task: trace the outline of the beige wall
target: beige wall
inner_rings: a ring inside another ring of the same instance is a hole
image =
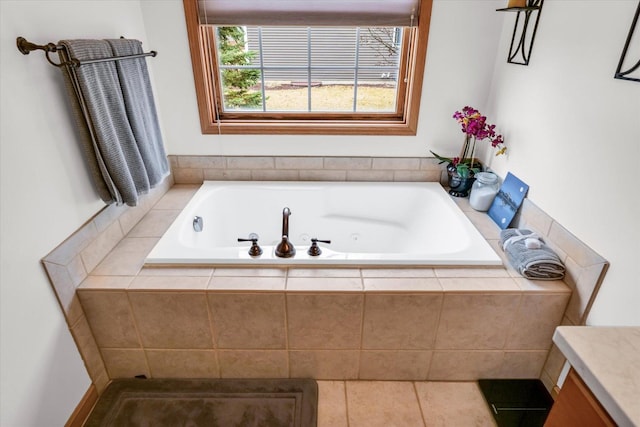
[[[24,56],[16,50],[16,37],[22,36],[35,43],[44,44],[66,38],[137,37],[146,40],[139,2],[135,1],[1,1],[0,5],[1,33],[0,48],[1,86],[0,153],[1,265],[0,271],[1,309],[1,386],[0,425],[9,427],[62,426],[88,388],[90,381],[40,262],[43,257],[104,206],[93,190],[83,163],[71,117],[68,110],[60,71],[47,63],[43,51]]]
[[[529,197],[542,209],[610,262],[610,268],[586,323],[594,325],[640,325],[640,229],[636,163],[640,156],[640,137],[637,130],[640,117],[640,83],[615,79],[613,77],[637,4],[635,0],[613,1],[609,0],[580,2],[578,9],[574,0],[545,1],[529,67],[507,64],[505,59],[512,30],[513,16],[506,17],[491,92],[491,115],[500,125],[509,144],[509,156],[497,160],[493,165],[502,176],[510,170],[530,185]],[[640,44],[635,44],[635,58],[640,57]]]
[[[488,95],[503,17],[494,10],[503,5],[503,1],[450,0],[434,2],[418,131],[417,136],[374,137],[368,136],[222,135],[201,135],[184,19],[175,19],[183,15],[182,1],[146,0],[141,3],[150,44],[161,51],[154,61],[154,73],[157,83],[157,93],[169,154],[181,155],[290,155],[313,156],[379,156],[424,157],[429,155],[429,149],[450,154],[458,151],[461,138],[459,128],[452,118],[453,112],[468,104],[483,108]]]

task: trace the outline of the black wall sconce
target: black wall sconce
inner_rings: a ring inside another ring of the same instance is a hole
[[[509,0],[508,7],[496,10],[502,12],[513,12],[517,13],[507,62],[512,64],[525,65],[529,64],[530,57],[544,0]],[[535,13],[535,22],[531,31],[529,24]],[[521,14],[523,15],[521,20]]]
[[[640,58],[639,56],[636,63],[625,70],[623,70],[626,61],[626,57],[628,53],[628,49],[634,37],[636,38],[635,42],[640,46],[640,30],[636,31],[637,24],[640,13],[640,0],[639,2],[625,44],[616,70],[614,78],[619,79],[635,81],[640,82],[640,72],[635,76],[631,76],[631,74],[640,67]]]

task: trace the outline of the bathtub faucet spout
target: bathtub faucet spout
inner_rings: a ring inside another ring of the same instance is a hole
[[[282,233],[282,239],[280,243],[276,246],[275,251],[275,255],[279,257],[286,258],[292,257],[295,255],[296,251],[293,244],[289,240],[288,236],[289,232],[289,217],[291,214],[290,208],[286,207],[283,210]]]

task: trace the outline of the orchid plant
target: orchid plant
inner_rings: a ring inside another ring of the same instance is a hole
[[[479,111],[466,105],[461,111],[456,111],[453,116],[456,121],[461,124],[461,130],[465,135],[465,139],[459,156],[451,158],[443,157],[431,151],[432,154],[443,163],[447,162],[455,166],[458,174],[464,178],[469,176],[471,172],[476,173],[480,170],[481,165],[474,157],[475,154],[476,142],[489,139],[492,147],[497,148],[496,156],[506,153],[506,147],[504,143],[502,135],[495,133],[495,125],[486,123],[486,116],[481,115]]]

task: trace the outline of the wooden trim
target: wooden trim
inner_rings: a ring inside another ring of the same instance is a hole
[[[407,91],[409,95],[408,104],[408,108],[405,108],[405,118],[407,126],[414,136],[417,132],[418,121],[420,106],[420,102],[422,95],[423,80],[425,68],[427,49],[432,7],[432,0],[420,0],[420,12],[418,28],[418,42],[413,53],[413,62],[412,66],[413,74],[409,80],[411,86]]]
[[[65,424],[65,427],[82,427],[90,414],[98,399],[98,395],[97,390],[94,384],[91,384],[89,388]]]
[[[205,41],[201,36],[197,5],[197,0],[183,0],[184,11],[190,50],[198,108],[200,117],[201,129],[203,134],[215,133],[212,119],[215,115],[207,95],[205,88],[210,86],[210,79],[207,77],[206,62],[203,57],[202,52]]]
[[[432,0],[420,0],[420,12],[418,28],[410,30],[417,33],[410,40],[412,44],[409,48],[410,73],[408,83],[399,84],[398,90],[405,89],[398,99],[401,103],[396,114],[372,114],[358,117],[346,115],[332,114],[323,115],[315,118],[299,114],[277,114],[266,117],[258,115],[239,118],[233,114],[226,114],[221,118],[217,113],[218,101],[213,95],[213,91],[220,92],[213,75],[215,71],[210,66],[210,57],[211,33],[200,29],[197,0],[183,0],[200,121],[202,134],[311,134],[334,135],[416,135],[418,123],[432,5]]]

